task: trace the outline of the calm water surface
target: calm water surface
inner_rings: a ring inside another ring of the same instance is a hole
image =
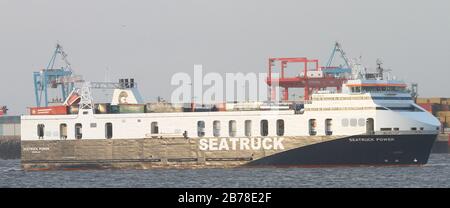
[[[443,187],[450,188],[450,154],[432,154],[427,165],[420,167],[363,167],[331,168],[250,168],[224,169],[173,170],[103,170],[81,171],[58,171],[28,172],[20,170],[20,160],[0,160],[0,187],[232,187],[354,187]]]

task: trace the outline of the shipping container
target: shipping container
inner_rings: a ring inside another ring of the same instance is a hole
[[[218,108],[218,111],[226,111],[226,103],[219,103],[217,104],[216,105],[217,110]]]
[[[442,103],[440,104],[446,105],[450,105],[450,98],[443,98]]]
[[[428,99],[426,98],[416,98],[416,103],[419,104],[428,104]]]
[[[79,103],[79,102],[81,99],[81,97],[76,93],[73,94],[68,98],[67,103],[69,105],[73,105]]]
[[[30,110],[30,114],[33,115],[64,115],[68,113],[68,110],[67,106],[50,106],[48,107],[31,107]]]
[[[159,102],[161,103],[150,103],[146,104],[146,112],[149,113],[167,112],[182,112],[183,110],[182,106],[173,105],[169,103],[165,103]]]
[[[119,111],[120,107],[117,105],[111,105],[109,111],[109,113],[113,114],[117,114],[120,113],[120,109]]]
[[[441,103],[443,99],[441,98],[428,98],[428,102],[431,103],[437,104],[441,104]]]
[[[143,104],[120,104],[119,107],[119,112],[122,113],[145,113],[145,105]]]
[[[431,113],[433,112],[433,104],[427,103],[418,103],[419,106],[423,108],[427,111]]]
[[[79,110],[79,106],[77,105],[73,105],[69,107],[69,114],[78,114]]]
[[[425,103],[438,104],[442,104],[442,100],[443,102],[445,99],[445,98],[417,98],[416,101],[416,103],[420,104]]]
[[[442,126],[445,130],[445,128],[450,128],[450,122],[444,122],[443,121]]]
[[[439,111],[438,113],[437,111],[437,116],[440,117],[446,117],[450,116],[450,111]]]
[[[93,105],[95,106],[95,113],[98,114],[105,114],[109,113],[110,108],[110,104],[108,103],[100,103],[102,104],[97,104]]]

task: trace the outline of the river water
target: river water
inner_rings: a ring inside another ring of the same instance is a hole
[[[224,169],[198,169],[168,170],[101,170],[28,172],[20,170],[20,160],[0,160],[0,187],[151,187],[161,188],[168,187],[180,188],[187,187],[228,187],[232,188],[247,187],[327,187],[443,187],[450,188],[450,154],[431,154],[428,165],[417,167],[353,167],[331,168],[246,168]]]

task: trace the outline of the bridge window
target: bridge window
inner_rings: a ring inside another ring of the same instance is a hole
[[[220,137],[220,129],[221,131],[220,121],[217,120],[213,122],[213,136],[216,137]]]
[[[229,136],[231,137],[235,137],[236,135],[237,130],[236,121],[234,120],[230,120],[229,123]]]
[[[113,128],[112,123],[106,123],[105,126],[105,138],[107,139],[111,139],[113,136]]]
[[[204,137],[205,135],[205,122],[203,121],[198,121],[197,124],[197,129],[198,137]]]
[[[358,93],[361,92],[361,87],[353,87],[352,86],[351,91],[356,93],[357,91]]]
[[[260,125],[260,132],[261,136],[268,136],[268,120],[261,120]]]
[[[64,124],[60,124],[60,139],[67,139],[67,124],[63,123]]]
[[[395,86],[364,86],[363,88],[362,86],[362,91],[365,92],[387,92],[385,91],[394,92],[405,92],[406,90],[406,88],[405,87]]]
[[[82,139],[82,124],[78,123],[76,123],[75,126],[75,138],[78,139]]]
[[[45,126],[44,124],[38,124],[37,127],[37,135],[39,139],[43,139],[44,138],[44,134]]]
[[[252,121],[250,120],[246,120],[245,123],[245,136],[250,137],[251,135],[252,127],[251,129],[252,125]]]

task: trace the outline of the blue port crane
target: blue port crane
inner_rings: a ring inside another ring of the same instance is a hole
[[[338,42],[335,42],[335,45],[333,49],[330,57],[325,67],[322,67],[322,69],[323,73],[332,75],[337,76],[341,74],[347,73],[351,73],[352,71],[352,69],[350,65],[350,61],[347,57],[344,51],[341,46]],[[344,67],[343,65],[337,66],[332,66],[332,64],[333,60],[336,55],[336,53],[339,53],[344,62]]]
[[[73,90],[75,82],[81,81],[81,77],[74,75],[72,70],[71,65],[67,58],[67,55],[64,51],[61,45],[58,43],[50,60],[46,68],[36,72],[33,72],[34,87],[35,91],[36,107],[46,107],[53,103],[62,103],[66,100],[68,95]],[[55,63],[59,55],[64,62],[64,66],[60,68],[55,68]],[[50,90],[55,91],[56,97],[49,97]],[[60,90],[60,96],[57,95]]]

